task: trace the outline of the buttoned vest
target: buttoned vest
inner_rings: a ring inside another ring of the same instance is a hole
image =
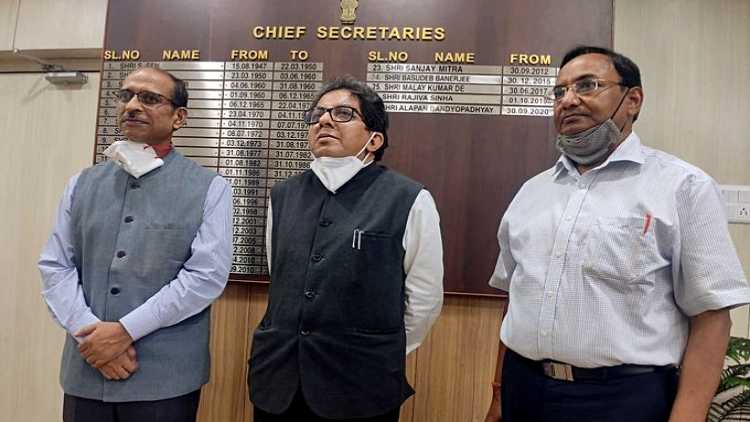
[[[405,377],[404,280],[404,248],[402,242],[409,212],[422,185],[374,163],[362,170],[334,194],[328,192],[310,170],[274,186],[271,193],[273,213],[271,278],[267,311],[253,337],[249,379],[251,399],[257,407],[272,413],[281,413],[288,407],[299,387],[311,409],[324,418],[360,418],[380,415],[401,405],[413,392]]]
[[[202,222],[203,207],[209,185],[216,174],[173,151],[164,158],[165,164],[136,180],[112,162],[106,162],[84,170],[79,177],[73,192],[71,206],[71,220],[74,261],[86,301],[95,315],[103,321],[116,321],[145,302],[175,277],[191,254],[190,247]],[[75,340],[68,334],[64,346],[61,370],[61,383],[65,393],[80,397],[113,402],[155,400],[179,396],[197,390],[207,382],[209,373],[209,308],[171,327],[159,329],[135,342],[139,369],[125,381],[108,381],[80,357]]]

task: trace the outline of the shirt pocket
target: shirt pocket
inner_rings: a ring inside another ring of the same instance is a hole
[[[643,217],[598,218],[591,226],[585,241],[582,260],[582,271],[585,279],[610,283],[616,290],[631,291],[634,285],[653,285],[654,274],[655,270],[663,266],[664,259],[660,255],[654,232],[653,222]]]

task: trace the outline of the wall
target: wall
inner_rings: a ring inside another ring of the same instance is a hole
[[[63,333],[52,322],[39,295],[39,280],[35,263],[50,228],[59,196],[69,176],[89,164],[93,138],[98,75],[89,73],[90,82],[81,89],[59,89],[49,85],[40,74],[0,73],[0,130],[3,149],[0,158],[0,267],[5,269],[6,288],[0,299],[0,355],[0,414],[3,420],[59,421],[62,394],[56,381]],[[750,123],[750,87],[745,79],[750,62],[750,2],[743,0],[704,1],[692,0],[669,1],[623,0],[615,3],[615,47],[638,62],[644,75],[646,103],[636,129],[646,144],[669,151],[701,167],[725,184],[750,184],[748,162]],[[489,386],[497,345],[500,303],[492,298],[448,297],[441,318],[422,347],[409,358],[409,374],[419,393],[403,408],[403,422],[481,421],[489,401]],[[250,409],[244,388],[249,329],[257,324],[266,304],[265,286],[231,285],[213,310],[213,381],[204,391],[200,412],[202,421],[250,420]],[[20,47],[39,49],[88,49],[102,44],[105,1],[81,1],[82,8],[62,7],[55,1],[20,0]],[[750,225],[732,225],[731,230],[747,272],[750,267]],[[733,312],[733,334],[748,336],[748,312],[746,307]],[[15,22],[16,1],[0,0],[0,23]],[[0,51],[11,47],[6,25],[0,28]],[[89,28],[84,35],[77,28]]]
[[[0,106],[0,127],[2,151],[0,155],[0,222],[0,266],[3,270],[4,289],[0,299],[0,355],[0,364],[0,420],[48,421],[59,419],[61,390],[56,382],[63,337],[62,332],[51,320],[41,299],[39,278],[35,263],[49,232],[60,194],[69,177],[90,163],[96,113],[96,101],[98,93],[98,73],[89,74],[89,83],[82,88],[60,89],[51,85],[38,73],[24,74],[0,74],[0,92],[4,93]]]

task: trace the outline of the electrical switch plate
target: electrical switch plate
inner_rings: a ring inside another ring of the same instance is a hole
[[[727,211],[728,219],[730,223],[739,223],[750,224],[750,186],[744,185],[720,185],[723,197],[724,197]]]

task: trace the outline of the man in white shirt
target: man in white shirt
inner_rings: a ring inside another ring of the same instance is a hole
[[[501,340],[507,348],[502,365],[501,394],[502,418],[505,422],[540,420],[663,421],[703,421],[719,381],[730,328],[729,308],[750,302],[750,290],[728,232],[724,207],[716,183],[700,169],[665,153],[643,146],[632,128],[644,98],[638,67],[631,60],[610,50],[596,47],[578,47],[564,56],[555,86],[549,94],[554,103],[554,119],[558,135],[556,141],[562,155],[554,167],[525,182],[501,220],[498,235],[501,250],[490,285],[509,292],[509,308],[501,329]],[[496,402],[487,420],[500,420]]]
[[[420,184],[377,164],[388,144],[388,118],[382,99],[362,82],[343,77],[324,86],[303,116],[309,126],[308,143],[315,158],[310,170],[273,186],[267,220],[267,246],[271,280],[268,309],[254,335],[249,374],[250,397],[255,406],[255,422],[348,420],[366,422],[397,422],[400,406],[413,392],[405,377],[405,354],[416,349],[437,317],[442,304],[442,248],[438,214],[432,197]]]

